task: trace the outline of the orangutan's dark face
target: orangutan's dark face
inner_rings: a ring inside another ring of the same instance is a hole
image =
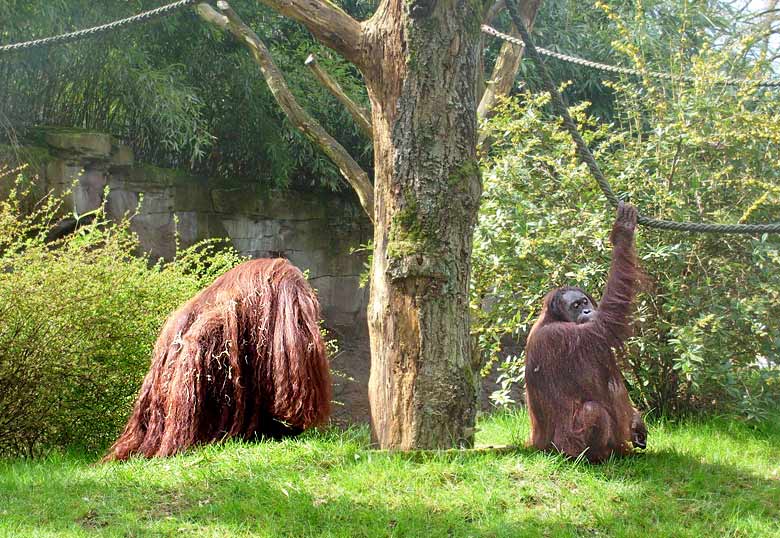
[[[597,311],[596,305],[592,301],[582,290],[576,289],[569,289],[564,291],[561,297],[560,312],[568,321],[580,324],[595,319]]]

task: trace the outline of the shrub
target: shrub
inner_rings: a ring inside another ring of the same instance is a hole
[[[640,296],[636,318],[637,331],[621,361],[633,398],[641,406],[667,415],[703,410],[738,414],[751,419],[762,418],[780,399],[780,239],[776,236],[728,236],[639,229],[638,252],[653,288]],[[700,56],[675,58],[670,63],[687,66],[701,80],[694,85],[657,85],[646,79],[641,86],[625,80],[611,83],[616,105],[614,124],[603,123],[588,114],[588,103],[579,103],[571,110],[615,190],[637,204],[644,214],[667,219],[718,222],[780,222],[780,169],[777,165],[780,142],[780,115],[771,96],[754,86],[731,89],[714,85],[718,71],[733,67],[731,50],[704,50]],[[568,282],[596,291],[602,289],[610,257],[608,234],[614,214],[585,168],[576,161],[572,141],[546,109],[547,96],[523,92],[508,102],[486,128],[496,142],[493,156],[486,162],[484,195],[475,243],[473,291],[474,331],[484,353],[496,359],[502,335],[510,333],[523,342],[547,290]],[[507,403],[507,386],[522,379],[522,357],[510,357],[504,366],[504,388],[494,396]],[[758,76],[762,65],[758,62],[744,76]]]
[[[234,251],[221,249],[216,242],[204,243],[180,253],[175,261],[167,264],[136,256],[139,246],[126,221],[114,224],[103,221],[100,214],[92,225],[80,228],[75,234],[53,244],[45,244],[45,235],[61,207],[61,200],[48,196],[28,212],[30,197],[29,183],[20,177],[12,187],[8,199],[0,203],[0,426],[0,454],[31,454],[48,447],[79,446],[91,451],[103,448],[113,439],[124,424],[139,385],[148,368],[149,357],[160,326],[169,312],[240,260]]]

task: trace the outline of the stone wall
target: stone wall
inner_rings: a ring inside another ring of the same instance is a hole
[[[368,421],[367,385],[369,368],[369,350],[366,316],[368,290],[359,286],[360,275],[365,269],[366,253],[352,251],[371,238],[371,225],[357,204],[338,194],[300,192],[268,189],[256,184],[231,184],[134,162],[131,150],[108,135],[70,130],[46,130],[41,132],[39,147],[18,149],[16,158],[30,160],[37,171],[43,189],[61,193],[69,191],[67,209],[82,214],[97,208],[105,201],[107,213],[112,219],[132,214],[131,227],[138,235],[142,249],[154,258],[172,258],[176,249],[176,233],[183,248],[207,238],[226,237],[240,253],[253,257],[285,257],[307,273],[319,296],[325,325],[339,340],[341,351],[333,360],[335,397],[339,403],[334,409],[335,419],[342,422]]]
[[[240,253],[252,257],[284,257],[309,274],[309,279],[318,291],[324,315],[329,324],[337,326],[351,326],[365,318],[366,290],[359,287],[359,279],[366,257],[350,252],[370,237],[370,225],[356,206],[335,195],[320,193],[316,194],[262,189],[255,185],[229,186],[146,166],[134,166],[119,170],[113,170],[105,177],[108,188],[106,209],[112,218],[136,212],[131,221],[132,228],[139,236],[142,248],[156,257],[172,258],[175,251],[175,232],[184,248],[206,238],[227,237]]]
[[[309,274],[309,280],[318,291],[325,325],[338,339],[340,351],[332,360],[335,398],[334,417],[337,422],[367,422],[369,418],[367,388],[370,366],[370,354],[366,314],[369,290],[359,287],[360,274],[365,271],[366,253],[352,251],[372,238],[371,224],[356,203],[336,194],[270,190],[255,184],[231,184],[134,162],[132,151],[109,135],[79,131],[46,129],[40,133],[38,146],[14,151],[16,160],[28,160],[36,168],[43,188],[61,193],[71,190],[68,209],[83,214],[100,206],[105,201],[107,212],[113,219],[132,214],[131,227],[138,235],[143,250],[153,257],[170,259],[175,254],[177,233],[184,248],[204,238],[228,237],[239,253],[253,257],[284,257]],[[481,408],[488,409],[490,405],[487,396],[496,388],[494,371],[483,386]]]

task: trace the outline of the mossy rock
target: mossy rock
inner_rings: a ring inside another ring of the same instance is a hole
[[[111,161],[110,162],[111,167],[128,167],[135,164],[134,151],[127,145],[117,141],[112,149]]]
[[[5,164],[14,167],[23,164],[28,164],[34,168],[41,168],[54,158],[51,154],[48,148],[36,146],[20,146],[0,145],[0,164]]]
[[[189,182],[177,182],[174,186],[173,195],[175,212],[184,212],[193,211],[203,213],[210,213],[214,211],[208,180],[200,177],[191,177]]]
[[[43,130],[43,138],[46,144],[58,152],[62,152],[74,158],[81,158],[103,160],[110,160],[114,143],[112,136],[104,133],[72,129],[56,128]]]
[[[138,164],[127,168],[127,172],[123,174],[127,185],[137,187],[143,190],[148,187],[172,187],[178,184],[192,180],[192,176],[180,170],[159,167],[146,164]]]

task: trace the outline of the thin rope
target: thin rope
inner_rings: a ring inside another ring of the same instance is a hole
[[[644,71],[601,63],[537,47],[539,54],[573,64],[587,67],[605,72],[623,74],[639,77],[646,77],[669,81],[693,83],[699,81],[696,77],[684,75],[674,75],[667,73],[652,71]],[[716,80],[714,84],[720,86],[750,86],[774,88],[780,88],[780,80],[766,79],[759,79],[753,80],[727,77]],[[489,25],[481,25],[482,32],[512,43],[523,46],[525,45],[521,39],[499,31]]]
[[[611,205],[616,207],[619,201],[576,126],[539,53],[534,45],[528,32],[523,24],[514,0],[506,0],[506,6],[513,22],[522,38],[526,53],[536,65],[543,81],[545,88],[551,96],[551,102],[557,114],[561,116],[563,123],[576,145],[576,152],[581,161],[585,163]],[[648,227],[668,230],[710,233],[739,234],[780,233],[780,223],[762,224],[717,224],[686,222],[679,222],[652,218],[639,214],[638,223]]]
[[[91,37],[117,29],[171,14],[175,11],[194,3],[200,0],[181,0],[123,19],[97,26],[55,36],[0,46],[0,53],[17,51],[32,48],[72,42]]]

